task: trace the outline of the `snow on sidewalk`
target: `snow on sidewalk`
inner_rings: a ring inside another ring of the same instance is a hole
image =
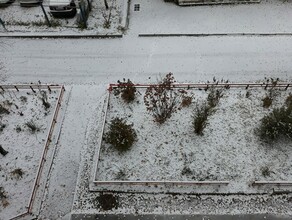
[[[96,112],[95,106],[99,99],[100,91],[104,91],[106,87],[101,86],[76,85],[73,87],[66,87],[67,91],[67,96],[70,96],[62,128],[59,142],[54,160],[47,191],[40,215],[41,219],[58,219],[68,214],[71,210],[73,198],[74,195],[81,154],[80,154],[84,144],[89,122],[92,117]]]

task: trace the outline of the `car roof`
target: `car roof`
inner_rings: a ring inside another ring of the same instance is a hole
[[[49,3],[50,6],[58,6],[69,5],[71,2],[71,0],[50,0]]]

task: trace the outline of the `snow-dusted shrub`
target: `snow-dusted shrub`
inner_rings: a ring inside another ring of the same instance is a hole
[[[245,96],[246,98],[250,98],[251,94],[251,91],[247,90]]]
[[[181,175],[186,175],[186,176],[194,174],[193,173],[193,172],[188,166],[184,166],[181,172]]]
[[[184,96],[182,97],[181,106],[183,107],[187,107],[191,105],[193,98],[192,96]]]
[[[262,99],[263,103],[263,107],[266,108],[268,108],[272,105],[273,99],[271,96],[272,95],[267,95]]]
[[[0,200],[2,204],[2,205],[4,208],[8,206],[9,204],[9,202],[7,200],[7,194],[2,186],[1,188],[0,186]]]
[[[271,170],[268,166],[263,167],[261,168],[261,172],[262,176],[267,177],[268,177],[274,172],[272,171]]]
[[[33,133],[40,131],[40,127],[36,125],[34,121],[31,120],[31,121],[25,123],[25,126],[27,126],[30,132]]]
[[[119,117],[112,119],[109,127],[109,131],[105,134],[104,138],[106,143],[108,143],[115,147],[117,150],[124,151],[129,149],[137,139],[137,135],[134,129],[133,128],[133,124],[127,124],[124,119],[118,118]]]
[[[264,140],[275,140],[279,138],[281,136],[285,136],[291,139],[292,139],[292,105],[288,106],[289,107],[284,106],[280,108],[274,108],[272,112],[265,116],[261,119],[261,123],[259,129],[259,136]]]
[[[27,101],[27,97],[25,96],[21,96],[20,98],[21,102],[26,103]]]
[[[223,89],[216,89],[215,87],[211,87],[210,90],[210,91],[207,97],[207,101],[200,106],[197,106],[197,107],[193,115],[193,124],[194,132],[199,135],[203,135],[203,131],[208,123],[207,122],[209,116],[214,112],[214,108],[218,105],[220,100],[223,96]]]
[[[115,209],[119,208],[118,207],[118,198],[112,194],[105,194],[101,193],[96,199],[97,205],[99,207],[103,210],[105,211]]]
[[[10,112],[7,108],[0,104],[0,115],[7,114],[11,113]]]
[[[135,86],[130,79],[126,80],[124,77],[123,81],[118,80],[118,87],[113,89],[114,94],[115,96],[120,95],[121,95],[121,98],[127,103],[128,103],[132,102],[135,98],[136,92],[136,88]]]
[[[292,106],[292,94],[290,93],[287,97],[285,101],[285,104],[288,106]]]
[[[15,128],[16,132],[18,133],[22,131],[22,129],[20,125],[17,125]]]
[[[203,131],[205,128],[207,124],[207,121],[208,117],[212,112],[210,107],[208,104],[204,104],[202,105],[197,107],[194,114],[193,115],[193,124],[194,132],[198,135],[203,135]]]
[[[121,169],[121,171],[120,169],[116,175],[115,179],[120,180],[124,180],[126,178],[126,174],[125,170]]]
[[[17,179],[23,178],[22,177],[24,173],[22,169],[20,168],[18,168],[14,170],[11,172],[11,175],[15,177]]]
[[[263,103],[263,107],[265,108],[269,108],[272,104],[273,100],[276,95],[276,87],[279,81],[279,78],[275,79],[271,78],[270,79],[266,79],[267,86],[270,84],[271,87],[267,87],[265,89],[269,88],[268,89],[268,92],[264,98],[262,99]]]
[[[48,101],[48,99],[46,91],[41,91],[41,97],[42,103],[45,109],[45,110],[49,109],[51,105],[50,104]]]
[[[160,123],[158,124],[163,124],[166,120],[170,118],[174,112],[176,112],[181,102],[182,96],[185,92],[183,90],[179,90],[177,91],[173,89],[173,83],[175,82],[174,77],[172,73],[168,73],[164,79],[158,84],[156,85],[152,85],[148,87],[144,96],[144,102],[146,106],[147,111],[151,113],[153,116],[156,122]]]
[[[207,99],[208,106],[211,108],[215,108],[219,103],[220,100],[223,96],[223,89],[216,89],[215,87],[211,87]]]

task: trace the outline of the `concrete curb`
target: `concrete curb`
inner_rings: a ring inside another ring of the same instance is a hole
[[[121,38],[124,36],[121,34],[103,35],[96,35],[92,34],[88,35],[70,35],[72,34],[64,35],[54,35],[38,34],[34,35],[30,34],[10,35],[0,34],[0,38],[32,38],[30,39],[37,38],[50,38],[55,39],[60,38],[69,39],[73,39],[90,38]]]
[[[219,33],[209,34],[205,34],[201,33],[203,34],[139,34],[138,37],[216,37],[229,36],[233,37],[234,36],[249,36],[247,37],[256,36],[292,36],[292,33]]]

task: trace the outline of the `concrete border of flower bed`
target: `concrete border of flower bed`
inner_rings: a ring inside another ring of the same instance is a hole
[[[102,130],[100,134],[99,141],[96,151],[95,158],[97,158],[96,162],[94,166],[92,185],[90,187],[90,191],[105,191],[107,188],[107,186],[146,186],[150,187],[153,186],[157,188],[157,186],[164,186],[168,187],[173,186],[184,186],[188,185],[204,186],[227,186],[230,182],[229,180],[221,181],[164,181],[166,180],[158,181],[99,181],[97,175],[99,159],[100,159],[100,152],[102,144],[103,137],[106,120],[111,92],[113,89],[118,87],[118,84],[110,84],[109,86],[107,98],[106,97],[104,108],[104,116],[103,121]],[[246,89],[251,88],[261,88],[265,89],[272,88],[282,88],[286,90],[291,87],[292,83],[279,83],[275,84],[271,83],[183,83],[181,84],[173,84],[172,88],[180,88],[189,89],[193,88],[202,89],[207,89],[212,86],[224,88],[242,88]],[[146,88],[152,85],[147,84],[136,84],[135,87],[138,88]],[[103,189],[98,189],[99,186],[106,187]],[[252,185],[256,185],[258,181],[256,181]],[[280,181],[274,181],[280,185]]]

